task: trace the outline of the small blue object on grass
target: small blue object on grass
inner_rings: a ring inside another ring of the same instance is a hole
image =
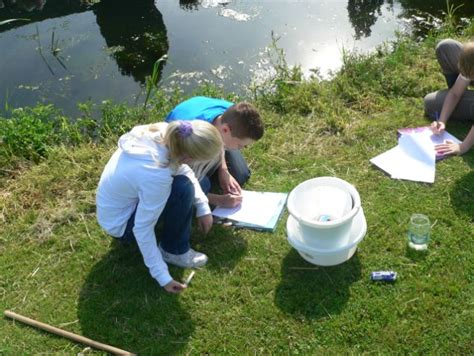
[[[377,271],[371,273],[371,280],[374,281],[383,281],[392,282],[396,280],[397,276],[397,272],[391,271]]]

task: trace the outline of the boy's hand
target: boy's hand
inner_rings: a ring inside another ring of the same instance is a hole
[[[230,193],[226,193],[228,194],[221,195],[219,199],[220,201],[219,206],[226,208],[233,208],[241,204],[243,196],[239,195],[235,195]]]
[[[434,134],[438,135],[442,133],[445,129],[445,123],[441,121],[433,121],[431,125],[431,130],[432,130]]]
[[[212,228],[213,222],[213,218],[211,214],[208,214],[197,218],[199,229],[205,234],[207,234],[210,230]]]
[[[181,293],[187,286],[178,282],[177,282],[174,280],[173,280],[167,284],[163,287],[167,292],[175,294]]]
[[[226,193],[230,193],[236,195],[240,195],[241,193],[241,188],[239,184],[232,175],[231,175],[227,169],[219,169],[218,173],[219,183],[222,190]]]

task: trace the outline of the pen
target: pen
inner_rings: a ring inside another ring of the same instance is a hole
[[[438,130],[439,127],[439,113],[440,112],[436,111],[435,114],[436,126]]]

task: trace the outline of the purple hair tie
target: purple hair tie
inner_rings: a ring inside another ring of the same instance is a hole
[[[193,132],[193,128],[191,122],[187,121],[180,121],[180,126],[179,124],[178,131],[179,135],[183,138],[186,138],[190,136]]]

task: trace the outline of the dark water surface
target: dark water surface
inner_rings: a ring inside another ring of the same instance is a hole
[[[69,114],[77,113],[76,102],[109,100],[132,103],[143,101],[143,86],[146,76],[150,75],[155,61],[164,57],[160,70],[160,83],[165,89],[177,84],[184,91],[188,92],[201,83],[212,82],[230,91],[242,92],[251,81],[264,77],[268,72],[269,64],[267,52],[273,37],[278,39],[277,46],[285,50],[288,64],[299,64],[308,75],[311,69],[317,69],[323,77],[340,67],[343,50],[366,52],[395,37],[395,31],[414,31],[422,33],[436,24],[446,9],[445,0],[329,0],[313,1],[283,0],[268,1],[232,0],[101,0],[0,0],[0,21],[15,18],[26,18],[30,20],[0,25],[0,110],[42,103],[53,103]],[[464,4],[455,14],[465,18],[474,16],[474,1],[450,1],[455,5]]]

